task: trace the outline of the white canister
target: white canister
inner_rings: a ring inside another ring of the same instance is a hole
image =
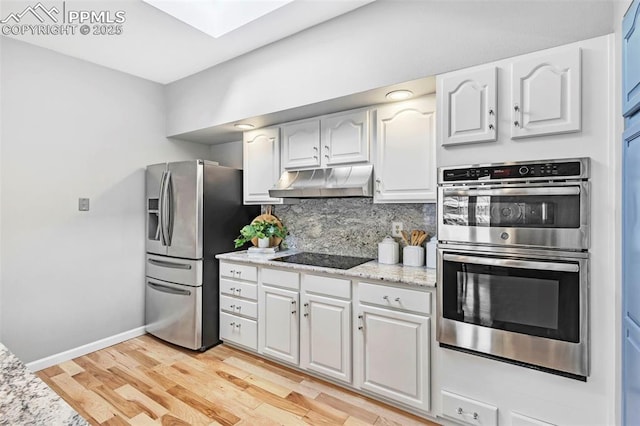
[[[403,264],[406,266],[423,266],[425,258],[425,252],[423,246],[406,246],[403,250]]]
[[[384,264],[397,264],[399,261],[399,245],[392,237],[388,236],[383,239],[383,241],[378,244],[378,262]]]

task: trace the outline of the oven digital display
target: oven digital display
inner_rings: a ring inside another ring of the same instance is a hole
[[[578,177],[581,173],[581,165],[579,161],[567,161],[569,162],[549,163],[536,163],[498,166],[472,167],[443,170],[443,182],[494,180],[522,178],[567,177]]]

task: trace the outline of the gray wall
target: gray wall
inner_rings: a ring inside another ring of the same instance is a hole
[[[220,165],[239,169],[243,169],[243,148],[242,141],[236,141],[227,143],[212,145],[211,148],[211,160],[219,162]]]
[[[273,212],[289,230],[290,234],[285,241],[289,247],[312,252],[377,258],[377,244],[386,236],[391,234],[391,221],[401,221],[405,230],[422,229],[434,236],[436,227],[435,204],[373,204],[372,198],[330,198],[326,199],[302,199],[299,204],[273,206]]]
[[[175,135],[264,114],[315,103],[392,84],[399,83],[613,32],[612,20],[613,6],[611,1],[468,1],[378,1],[295,35],[166,86],[168,115],[167,135]]]
[[[144,301],[144,167],[148,164],[166,161],[210,157],[210,146],[168,141],[164,136],[163,86],[24,43],[4,38],[1,55],[1,128],[0,140],[2,259],[1,293],[2,341],[24,361],[28,362],[142,326]],[[91,197],[91,211],[82,213],[77,210],[78,197]]]

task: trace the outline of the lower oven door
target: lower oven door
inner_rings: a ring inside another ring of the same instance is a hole
[[[489,254],[485,252],[441,247],[438,251],[440,292],[437,337],[441,345],[473,351],[514,362],[527,364],[582,377],[589,375],[588,349],[588,260],[583,253],[555,253],[551,255],[533,250],[512,250],[508,252]]]

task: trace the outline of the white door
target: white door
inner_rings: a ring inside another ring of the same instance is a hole
[[[261,286],[259,305],[259,314],[260,318],[259,325],[259,352],[276,358],[289,363],[298,365],[299,359],[298,292],[265,286]]]
[[[378,308],[360,305],[356,330],[360,357],[355,363],[361,370],[358,375],[361,388],[391,399],[425,411],[429,411],[430,403],[429,354],[430,318]]]
[[[336,114],[322,119],[321,125],[322,145],[322,165],[327,166],[363,162],[369,162],[369,111],[366,110]]]
[[[316,295],[307,294],[302,296],[301,339],[300,344],[301,360],[300,364],[302,368],[328,376],[346,383],[351,383],[351,302],[347,300],[342,300]]]
[[[450,145],[477,142],[497,141],[496,115],[497,111],[497,70],[495,66],[470,71],[456,72],[438,77],[438,100],[439,124],[441,131],[441,145]]]
[[[527,55],[511,64],[511,82],[512,96],[510,108],[511,112],[511,138],[517,138],[574,132],[580,131],[581,127],[581,50],[577,47],[571,47],[554,54],[547,53]]]
[[[255,130],[243,133],[243,174],[244,204],[277,204],[282,203],[282,199],[270,197],[268,191],[275,185],[279,178],[280,174],[280,150],[279,129],[276,127]]]
[[[283,138],[282,151],[282,160],[283,168],[288,169],[295,169],[315,167],[320,167],[320,154],[319,150],[320,144],[320,121],[315,119],[281,125],[282,126]]]
[[[375,179],[374,202],[422,202],[435,201],[436,197],[435,136],[435,96],[431,95],[413,100],[386,105],[379,108],[377,112],[376,158],[374,167]]]

